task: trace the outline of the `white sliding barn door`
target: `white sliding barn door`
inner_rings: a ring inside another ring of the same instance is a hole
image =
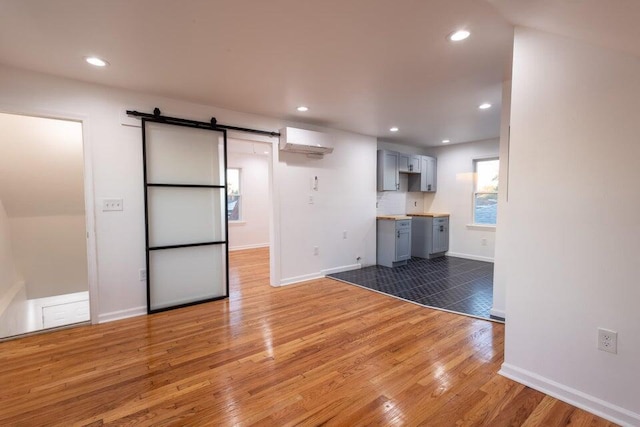
[[[148,312],[154,312],[221,298],[228,296],[228,266],[226,180],[226,132],[222,130],[163,123],[144,119],[143,124],[143,143],[145,186]]]

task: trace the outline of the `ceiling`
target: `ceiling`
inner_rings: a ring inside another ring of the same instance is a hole
[[[417,145],[436,145],[443,139],[459,142],[496,137],[499,133],[501,82],[510,57],[512,26],[488,3],[476,0],[333,0],[311,1],[289,0],[101,0],[3,0],[0,4],[0,63],[62,76],[274,117],[318,124]],[[455,44],[445,39],[449,33],[464,26],[473,33],[469,39]],[[111,62],[105,69],[92,68],[82,60],[86,55],[97,55]],[[494,104],[488,111],[476,108],[485,101]],[[295,107],[305,104],[311,109],[303,115]],[[388,130],[394,125],[401,129],[395,135]]]
[[[6,114],[0,113],[0,199],[9,218],[61,215],[84,215],[84,171],[82,126],[79,122]]]
[[[578,39],[591,44],[640,56],[640,26],[638,22],[640,15],[640,0],[487,0],[496,7],[498,11],[516,25],[528,27],[571,38]]]
[[[640,52],[639,27],[634,21],[640,14],[640,0],[325,0],[319,1],[275,0],[2,0],[0,7],[0,62],[11,66],[236,110],[357,132],[390,141],[418,145],[440,145],[444,138],[454,143],[498,137],[500,125],[501,82],[509,76],[513,29],[511,22],[630,51]],[[107,59],[111,65],[101,70],[83,63],[84,56],[96,55]],[[471,38],[452,44],[445,37],[458,28],[471,30]],[[494,105],[486,111],[476,108],[485,101]],[[306,114],[295,111],[300,104],[311,108]],[[401,129],[394,134],[388,130],[394,125]],[[635,36],[631,41],[623,39],[625,34]]]

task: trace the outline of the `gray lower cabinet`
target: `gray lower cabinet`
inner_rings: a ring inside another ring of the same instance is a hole
[[[442,255],[449,250],[449,217],[432,217],[412,216],[412,230],[411,255],[415,257],[426,258],[434,258]]]
[[[388,267],[395,267],[401,265],[405,265],[411,257],[411,234],[412,230],[411,225],[412,220],[408,219],[400,220],[377,219],[377,264]]]

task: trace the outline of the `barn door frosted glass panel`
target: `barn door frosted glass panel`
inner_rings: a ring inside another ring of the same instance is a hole
[[[207,245],[172,249],[151,251],[149,258],[149,276],[153,285],[150,295],[150,307],[155,311],[200,301],[205,301],[217,298],[226,294],[226,287],[225,248],[221,245]]]
[[[150,122],[146,121],[146,145],[147,183],[160,183],[206,185],[225,185],[224,138],[223,132]]]
[[[144,120],[144,137],[146,180],[145,184],[147,232],[148,311],[152,312],[224,297],[228,295],[227,261],[225,135],[222,131],[162,123]]]
[[[197,243],[225,241],[225,222],[224,213],[225,193],[223,188],[157,187],[149,187],[147,192],[148,212],[149,246],[153,247]]]

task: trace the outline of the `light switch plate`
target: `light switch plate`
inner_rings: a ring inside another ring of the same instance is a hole
[[[123,199],[103,199],[103,202],[102,211],[106,212],[107,211],[123,211]]]

